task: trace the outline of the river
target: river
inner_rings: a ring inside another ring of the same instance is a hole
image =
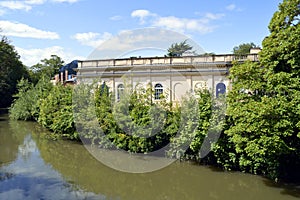
[[[0,117],[0,200],[26,200],[37,199],[50,200],[68,199],[131,200],[163,199],[168,200],[183,200],[220,199],[224,200],[243,199],[286,200],[300,198],[300,185],[276,184],[262,177],[236,172],[224,172],[211,167],[201,166],[187,162],[175,162],[164,168],[153,172],[136,174],[117,171],[104,165],[96,159],[86,150],[84,146],[76,142],[62,140],[54,141],[45,138],[46,131],[35,122],[10,121],[3,113]]]

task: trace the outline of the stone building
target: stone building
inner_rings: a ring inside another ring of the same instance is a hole
[[[232,61],[236,60],[242,62],[248,59],[252,61],[258,61],[258,49],[253,49],[250,54],[243,56],[236,56],[232,54],[216,55],[187,56],[179,57],[148,57],[144,58],[140,57],[136,57],[117,59],[88,60],[82,61],[78,61],[77,76],[78,83],[83,82],[91,82],[95,79],[100,83],[104,81],[111,91],[115,92],[116,100],[120,97],[120,93],[124,90],[125,86],[129,85],[134,88],[146,87],[150,82],[154,91],[154,100],[159,100],[162,93],[165,95],[168,101],[176,102],[180,102],[181,97],[188,92],[193,92],[198,89],[206,88],[212,91],[217,96],[225,93],[230,87],[230,82],[227,77],[229,69],[232,65]]]

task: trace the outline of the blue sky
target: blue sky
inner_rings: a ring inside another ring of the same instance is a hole
[[[3,35],[7,36],[18,52],[24,64],[28,66],[38,63],[41,59],[48,58],[55,53],[68,63],[75,59],[86,59],[99,45],[108,40],[127,30],[134,30],[152,27],[174,31],[189,37],[205,51],[219,54],[224,53],[231,53],[233,47],[242,43],[253,42],[260,46],[263,39],[269,33],[267,27],[272,16],[281,0],[254,0],[250,1],[240,0],[193,0],[189,1],[159,0],[132,0],[128,1],[114,0],[107,1],[99,0],[34,0],[12,1],[0,0],[0,27]],[[118,43],[110,43],[115,48],[119,47]],[[143,40],[143,33],[138,37]]]

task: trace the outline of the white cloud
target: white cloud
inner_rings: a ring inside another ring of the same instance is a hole
[[[23,10],[27,11],[31,10],[33,5],[39,5],[44,4],[48,2],[59,3],[74,3],[80,1],[78,0],[23,0],[25,1],[18,0],[13,1],[15,0],[8,1],[10,0],[3,0],[5,1],[0,1],[0,8],[3,8],[13,10]],[[3,11],[2,14],[4,14]]]
[[[72,36],[71,38],[76,40],[83,45],[84,45],[96,48],[100,45],[105,41],[111,38],[112,36],[113,35],[107,32],[104,32],[103,34],[91,32],[86,32],[88,33],[78,33]]]
[[[153,26],[158,27],[169,29],[181,32],[191,31],[195,31],[200,33],[203,34],[208,33],[213,31],[215,27],[208,24],[205,20],[201,19],[195,19],[179,18],[172,16],[168,17],[161,17],[152,23]]]
[[[236,5],[235,4],[231,4],[227,6],[226,5],[226,9],[230,11],[233,11],[236,7]]]
[[[110,20],[117,21],[122,19],[122,16],[116,15],[117,16],[113,16],[109,18]]]
[[[25,3],[28,4],[34,5],[38,5],[42,4],[46,2],[46,0],[25,0]]]
[[[28,26],[28,25],[16,22],[6,21],[0,21],[0,26],[2,30],[4,35],[11,36],[28,38],[47,39],[59,39],[59,35],[57,33],[48,31],[40,30],[33,27]]]
[[[163,37],[166,40],[173,37],[169,33],[167,37],[165,31],[160,29],[154,28],[145,28],[147,29],[125,30],[121,30],[118,35],[114,36],[112,34],[105,32],[101,34],[92,32],[82,33],[78,33],[70,37],[76,40],[81,44],[87,46],[93,47],[97,49],[108,50],[116,50],[125,51],[129,49],[133,49],[141,47],[150,47],[158,41],[160,44]]]
[[[153,24],[156,26],[161,27],[165,27],[170,29],[174,29],[176,30],[184,28],[185,24],[187,21],[184,19],[180,19],[176,17],[172,16],[168,17],[161,17],[156,20],[155,20]]]
[[[32,7],[26,4],[26,2],[22,1],[1,1],[0,3],[0,7],[7,8],[13,10],[24,10],[28,11],[31,10]]]
[[[212,13],[206,13],[205,16],[205,18],[212,20],[216,20],[220,19],[226,15],[223,14],[219,14],[221,13],[216,14]]]
[[[169,29],[176,31],[183,32],[187,32],[192,31],[204,34],[211,32],[217,27],[211,24],[212,21],[220,19],[226,15],[218,13],[217,14],[211,13],[207,13],[204,15],[198,18],[181,18],[173,16],[160,16],[147,10],[136,10],[131,13],[131,17],[135,18],[139,18],[141,24],[146,24],[146,23],[151,26]]]
[[[129,53],[135,52],[136,56],[143,56],[145,51],[146,53],[150,49],[159,49],[161,52],[166,50],[172,43],[177,42],[181,42],[185,40],[189,40],[191,42],[187,36],[183,34],[173,31],[164,29],[156,28],[141,28],[143,29],[128,30],[130,31],[124,30],[119,32],[119,34],[115,36],[104,42],[99,46],[89,55],[88,59],[113,58],[117,58],[127,56],[131,54]],[[204,52],[198,45],[194,43],[190,43],[197,52]]]
[[[141,9],[139,10],[135,10],[131,13],[131,17],[135,18],[139,18],[141,24],[144,24],[145,22],[145,18],[151,16],[155,16],[155,14],[150,12],[151,11]]]
[[[235,4],[231,4],[225,7],[225,9],[229,11],[240,11],[238,12],[242,11],[242,9],[237,7]]]
[[[144,10],[140,9],[142,10],[134,10],[131,14],[132,17],[136,17],[143,18],[148,16],[151,15],[151,12],[147,11],[149,10]]]
[[[63,47],[57,46],[51,46],[53,47],[42,48],[30,49],[26,49],[18,47],[16,47],[16,49],[19,54],[21,58],[20,59],[23,63],[23,64],[27,66],[31,66],[36,64],[40,62],[41,60],[45,58],[49,59],[51,56],[52,55],[56,55],[60,57],[67,63],[71,62],[72,60],[76,60],[76,59],[80,60],[84,60],[86,58],[79,56],[77,56],[64,49]]]

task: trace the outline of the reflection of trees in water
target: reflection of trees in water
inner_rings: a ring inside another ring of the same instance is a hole
[[[89,154],[83,145],[75,142],[65,141],[53,141],[45,139],[43,135],[50,133],[35,123],[27,122],[10,122],[9,126],[11,135],[5,137],[14,137],[6,141],[13,141],[14,147],[15,159],[18,153],[18,149],[26,153],[28,149],[33,148],[30,142],[32,138],[39,149],[41,157],[64,177],[72,186],[71,190],[76,190],[76,188],[81,188],[86,191],[102,194],[108,198],[125,200],[130,199],[207,199],[215,198],[218,199],[232,199],[233,196],[236,199],[284,199],[284,195],[280,195],[280,188],[275,190],[273,187],[266,187],[266,180],[260,177],[237,173],[226,173],[218,171],[214,171],[209,168],[196,166],[186,163],[175,163],[161,170],[145,174],[131,174],[119,172],[111,169],[103,165]],[[0,179],[4,180],[12,177],[12,174],[5,174],[1,173]],[[0,157],[1,159],[3,146],[0,145],[1,152]],[[291,194],[285,196],[290,198]],[[29,137],[24,137],[31,133]],[[1,138],[0,143],[4,141]],[[292,192],[292,189],[288,191]]]
[[[18,147],[20,143],[16,135],[13,130],[10,129],[9,123],[7,115],[1,115],[0,128],[0,167],[8,164],[16,159],[18,155]]]
[[[85,148],[80,144],[67,141],[56,141],[40,140],[38,144],[42,158],[61,174],[69,182],[91,192],[104,195],[108,198],[133,199],[209,199],[213,198],[220,199],[232,199],[233,196],[237,199],[284,199],[279,190],[274,190],[266,186],[264,181],[268,181],[261,177],[238,173],[226,173],[214,170],[210,168],[192,165],[188,163],[175,163],[161,170],[145,174],[132,174],[115,171],[103,165],[89,154]]]
[[[10,130],[13,134],[16,139],[17,143],[18,155],[22,157],[24,160],[28,160],[31,155],[32,150],[30,149],[34,148],[33,145],[35,145],[31,138],[31,130],[34,124],[33,122],[16,121],[12,120],[10,121],[9,122],[9,126]]]
[[[37,149],[36,144],[39,140],[41,138],[45,137],[45,136],[50,134],[50,132],[45,129],[46,128],[41,127],[38,123],[30,121],[18,121],[12,120],[10,121],[9,122],[9,127],[11,132],[15,137],[18,144],[17,147],[19,155],[20,156],[26,161],[27,159],[28,161],[31,156],[32,152],[33,152]]]
[[[22,127],[20,127],[18,122],[13,122],[9,121],[8,116],[9,115],[1,113],[0,117],[0,167],[2,167],[8,165],[17,159],[19,151],[19,148],[23,142],[25,134],[21,131],[17,132],[16,129],[22,130]],[[10,179],[15,176],[14,175],[13,173],[0,171],[0,181],[4,181],[8,179]]]
[[[17,121],[9,120],[7,115],[0,115],[1,120],[0,123],[0,166],[6,165],[16,160],[19,154],[24,160],[28,160],[32,151],[32,149],[36,148],[34,142],[31,138],[31,133],[36,131],[37,123],[31,122]]]

